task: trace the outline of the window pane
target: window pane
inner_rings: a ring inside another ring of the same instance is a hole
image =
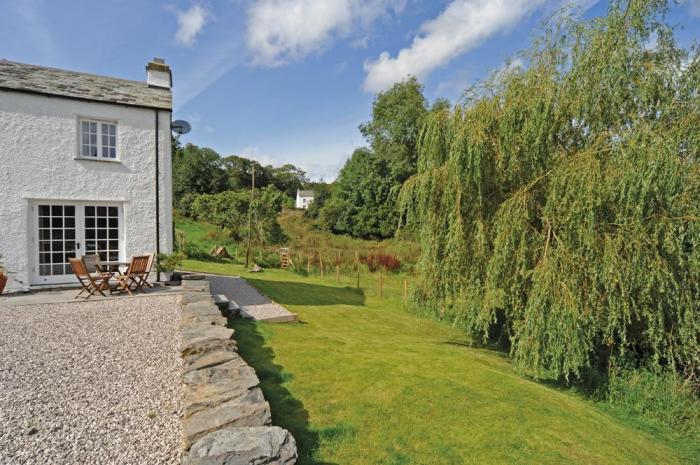
[[[107,230],[105,229],[98,229],[97,232],[97,238],[100,239],[106,239],[107,237]]]
[[[63,230],[59,229],[54,229],[52,232],[52,239],[56,240],[57,239],[63,239]]]
[[[118,239],[118,229],[110,229],[109,232],[109,238],[112,239]]]
[[[106,228],[107,226],[107,218],[103,217],[98,217],[97,220],[97,227],[100,228]]]
[[[39,215],[42,216],[49,216],[50,212],[50,207],[47,205],[40,205],[39,208]]]
[[[51,212],[53,216],[62,216],[63,214],[63,210],[62,206],[58,205],[54,205],[52,206],[51,207]]]
[[[108,208],[108,216],[113,217],[117,217],[118,215],[118,208],[113,206],[109,207]],[[111,221],[110,224],[111,226]]]
[[[118,250],[118,241],[116,240],[110,240],[109,243],[109,249],[112,250]]]
[[[113,261],[115,261],[119,260],[119,252],[110,252],[109,255],[109,259]]]
[[[66,230],[65,231],[65,239],[71,240],[75,239],[75,230],[73,229],[68,229]]]
[[[74,216],[75,214],[75,207],[73,206],[64,206],[65,216]]]
[[[57,228],[62,228],[63,226],[63,221],[61,217],[52,217],[51,220],[52,227]]]
[[[74,251],[75,249],[75,241],[71,240],[66,240],[65,243],[65,251]]]
[[[67,228],[74,228],[75,226],[75,218],[73,217],[66,217],[64,220],[64,227]]]
[[[107,207],[102,206],[98,206],[97,209],[97,216],[106,216],[107,214]]]
[[[39,256],[39,263],[42,264],[47,264],[51,262],[50,255],[50,253],[40,253]]]
[[[116,158],[116,149],[113,147],[109,149],[109,158]]]
[[[63,254],[61,253],[53,253],[52,256],[52,262],[55,263],[63,263]]]
[[[86,229],[85,233],[86,235],[86,239],[95,239],[95,230],[93,229]]]
[[[39,267],[39,271],[40,275],[45,276],[50,275],[50,265],[40,265]]]
[[[50,242],[45,240],[41,240],[40,242],[39,240],[39,251],[42,252],[49,252],[50,250]]]
[[[52,241],[52,251],[54,252],[63,251],[63,241],[59,240],[57,241]]]
[[[60,265],[53,265],[52,268],[53,275],[62,275],[64,271],[65,267],[63,264],[58,264]]]
[[[86,247],[86,251],[89,252],[94,252],[96,248],[96,242],[94,241],[86,241],[85,245]]]
[[[95,207],[93,206],[86,206],[85,209],[85,215],[88,216],[94,216],[95,214]]]
[[[50,219],[49,217],[40,217],[39,220],[39,227],[42,228],[48,228],[51,226]]]
[[[117,228],[118,226],[118,218],[112,217],[111,216],[108,220],[109,226],[111,228]]]

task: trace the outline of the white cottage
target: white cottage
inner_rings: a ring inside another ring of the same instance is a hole
[[[297,190],[296,203],[296,209],[308,209],[310,204],[314,201],[314,190]]]
[[[171,71],[162,59],[155,59],[146,65],[147,77],[145,82],[112,78],[0,60],[0,254],[11,277],[6,292],[76,282],[67,258],[97,252],[105,260],[127,260],[132,255],[150,252],[172,252],[171,116],[172,112]]]

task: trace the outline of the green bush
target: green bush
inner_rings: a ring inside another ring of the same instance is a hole
[[[635,370],[619,370],[613,373],[609,380],[608,400],[613,404],[621,406],[656,423],[669,427],[682,434],[700,439],[700,400],[689,382],[684,383],[681,377],[670,371],[655,371],[644,369]]]
[[[182,263],[186,256],[181,252],[176,252],[172,254],[162,253],[157,255],[156,269],[160,272],[171,272],[178,268],[182,267]]]

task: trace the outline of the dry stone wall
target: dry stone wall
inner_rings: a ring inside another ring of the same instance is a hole
[[[293,465],[298,457],[295,440],[287,430],[271,425],[270,407],[264,397],[254,370],[239,356],[233,334],[233,329],[227,328],[227,320],[215,304],[210,292],[209,282],[203,281],[183,281],[181,337],[181,355],[184,361],[183,377],[182,465]]]

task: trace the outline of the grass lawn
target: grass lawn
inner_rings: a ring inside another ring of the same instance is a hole
[[[274,325],[238,320],[234,325],[242,356],[256,369],[272,408],[273,422],[292,431],[298,442],[300,457],[298,464],[336,465],[481,464],[582,464],[589,465],[698,464],[700,445],[679,438],[579,396],[568,390],[526,380],[513,372],[506,357],[502,353],[468,347],[460,330],[409,314],[401,308],[402,279],[391,275],[386,281],[385,299],[379,299],[374,282],[365,277],[366,290],[352,288],[351,277],[337,285],[334,277],[305,277],[283,270],[268,270],[259,274],[245,273],[240,265],[187,260],[186,269],[243,276],[264,293],[300,316],[300,324]]]

